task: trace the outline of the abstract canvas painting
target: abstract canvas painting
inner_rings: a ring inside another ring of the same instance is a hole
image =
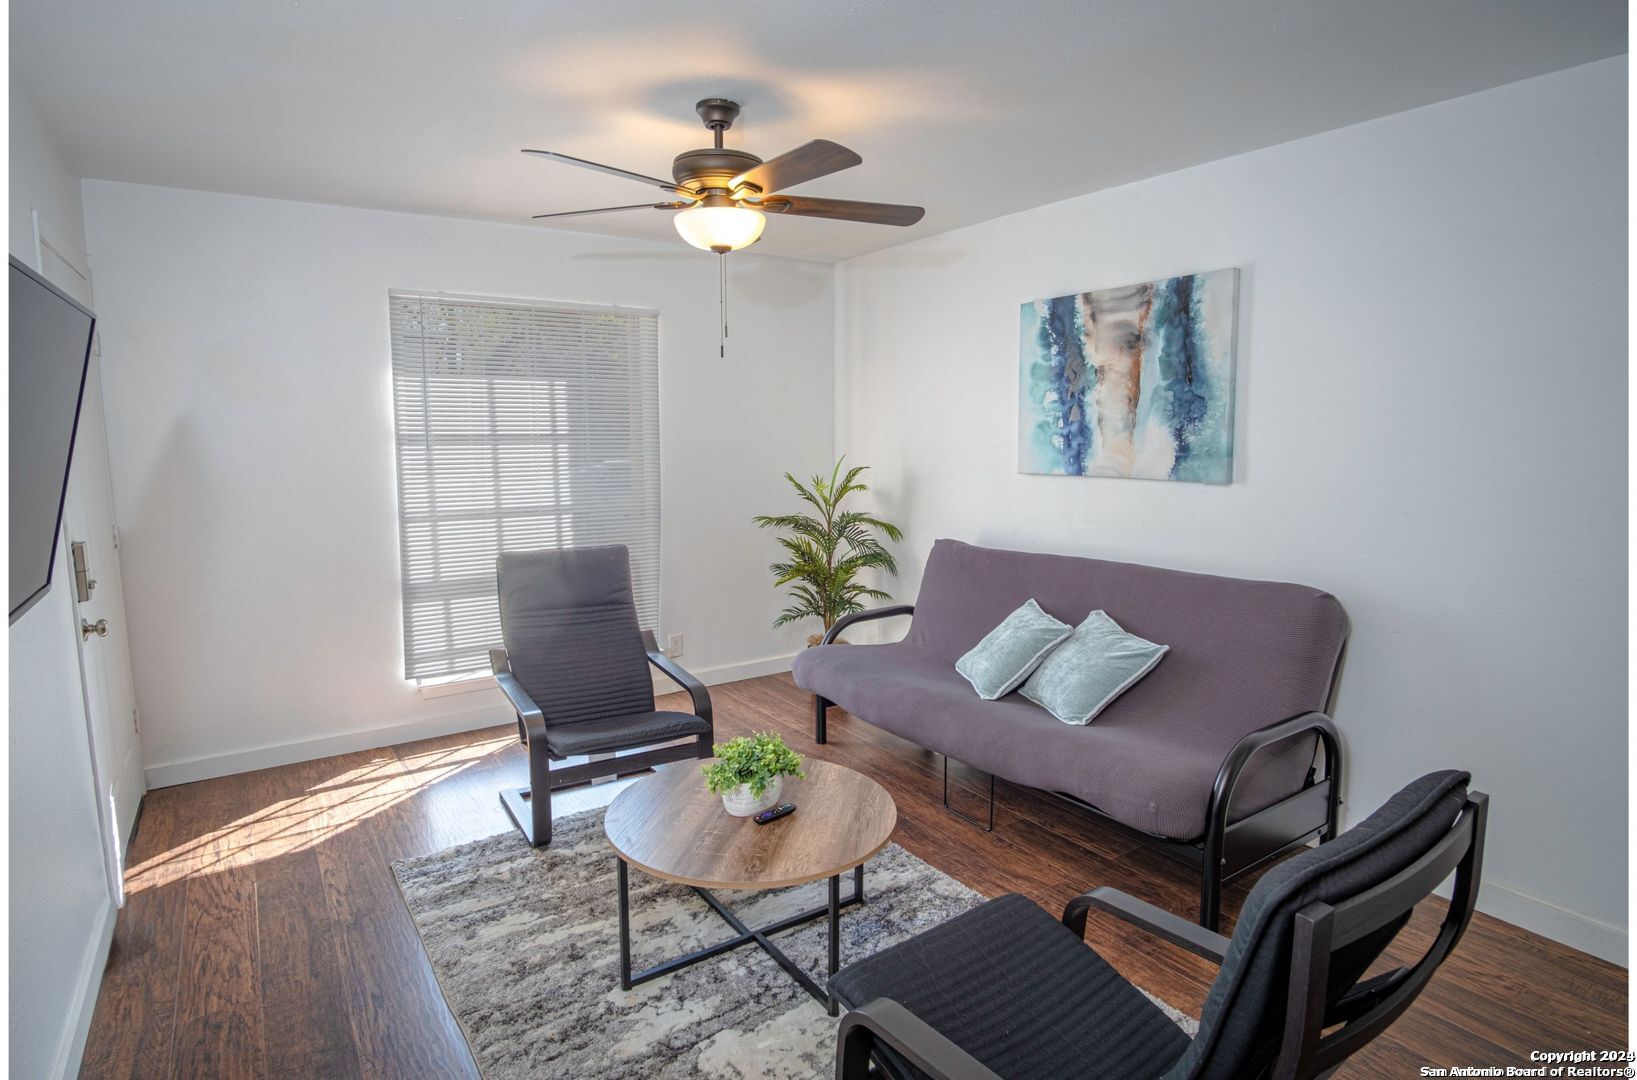
[[[1021,309],[1019,472],[1159,479],[1225,484],[1232,481],[1234,365],[1238,270],[1222,270],[1024,303]]]

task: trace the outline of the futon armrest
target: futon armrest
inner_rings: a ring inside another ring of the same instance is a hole
[[[890,998],[878,998],[849,1011],[841,1019],[838,1034],[836,1080],[861,1080],[869,1074],[869,1054],[872,1042],[878,1040],[890,1047],[923,1072],[937,1080],[1001,1080],[996,1074],[929,1025]]]
[[[913,615],[914,605],[894,605],[860,611],[844,616],[831,626],[820,641],[822,645],[832,644],[845,629],[858,623],[903,615]]]
[[[1304,734],[1315,735],[1325,749],[1326,776],[1321,783],[1329,783],[1332,814],[1339,803],[1337,796],[1338,771],[1341,759],[1340,734],[1334,722],[1323,712],[1309,711],[1249,733],[1237,742],[1220,766],[1207,807],[1204,855],[1209,860],[1220,860],[1223,854],[1221,847],[1230,817],[1230,803],[1236,786],[1253,757],[1266,748]]]
[[[1230,939],[1107,885],[1090,891],[1071,900],[1065,909],[1062,920],[1065,925],[1083,939],[1089,910],[1094,908],[1114,915],[1126,922],[1220,965],[1225,958]]]
[[[661,651],[652,631],[643,630],[642,637],[648,660],[656,668],[689,693],[694,713],[711,724],[714,731],[711,700],[707,689],[702,682]]]
[[[511,671],[506,650],[499,648],[491,648],[490,653],[492,671],[497,685],[507,698],[523,723],[531,727],[543,725],[543,712],[523,688]]]

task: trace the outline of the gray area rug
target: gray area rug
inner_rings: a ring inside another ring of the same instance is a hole
[[[512,831],[392,866],[444,994],[486,1080],[528,1077],[621,1078],[635,1077],[794,1078],[810,1080],[832,1074],[836,1021],[761,950],[751,944],[625,992],[619,989],[615,859],[602,830],[603,811],[599,808],[556,821],[551,847],[535,850]],[[844,965],[981,904],[983,897],[891,844],[866,866],[866,904],[844,910],[841,921]],[[691,890],[631,870],[632,968],[642,969],[733,935],[731,929]],[[720,898],[752,927],[824,903],[823,881],[787,891],[720,893]],[[822,918],[777,937],[786,953],[822,983],[827,939]],[[1161,1003],[1190,1032],[1194,1023]]]

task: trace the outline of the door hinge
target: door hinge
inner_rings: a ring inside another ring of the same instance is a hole
[[[120,530],[118,524],[112,525],[112,539],[113,547],[117,550],[120,548],[121,542]]]
[[[131,711],[131,716],[134,730],[136,734],[140,734],[140,712],[137,707],[133,707]]]

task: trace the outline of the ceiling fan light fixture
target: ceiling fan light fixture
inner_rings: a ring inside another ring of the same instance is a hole
[[[713,146],[684,151],[672,160],[671,181],[552,151],[528,149],[523,153],[647,184],[671,193],[672,201],[645,203],[533,215],[536,221],[641,209],[673,210],[677,233],[693,247],[722,254],[748,247],[760,238],[766,221],[764,213],[905,227],[919,223],[926,212],[919,206],[787,195],[786,189],[862,164],[859,154],[830,140],[816,139],[767,160],[744,150],[723,146],[723,134],[737,119],[741,106],[725,98],[708,98],[697,103],[696,110],[712,134]]]
[[[679,212],[674,217],[675,227],[685,241],[696,248],[721,253],[739,250],[749,246],[760,238],[766,222],[765,215],[759,211],[736,205],[699,205]]]

